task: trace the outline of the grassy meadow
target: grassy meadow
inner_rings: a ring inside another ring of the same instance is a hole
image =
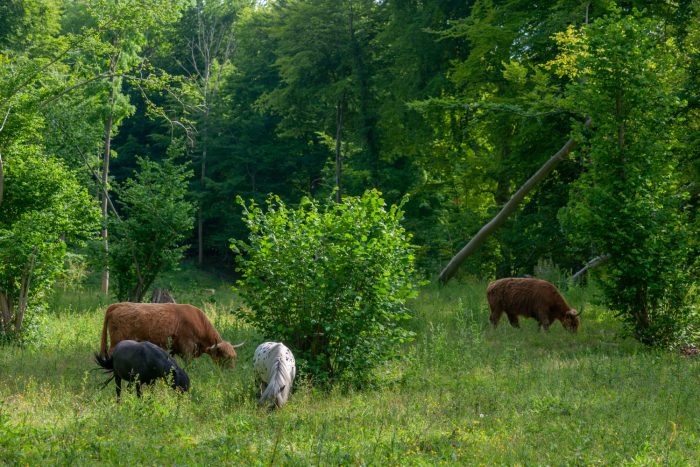
[[[162,384],[146,390],[141,401],[128,392],[117,405],[113,384],[100,390],[104,375],[94,370],[92,355],[98,349],[104,306],[93,292],[61,292],[52,300],[42,341],[32,348],[0,347],[0,464],[158,464],[203,465],[225,464],[268,465],[350,464],[395,465],[453,464],[472,465],[700,465],[700,360],[664,352],[648,351],[631,340],[617,338],[617,325],[609,313],[594,304],[592,290],[576,289],[564,293],[575,308],[586,304],[580,332],[571,336],[556,322],[549,333],[539,332],[533,320],[522,320],[522,330],[511,329],[504,316],[498,329],[490,329],[483,282],[453,283],[444,288],[428,285],[412,303],[416,340],[405,348],[404,360],[389,362],[377,373],[378,386],[358,391],[320,391],[301,376],[287,407],[271,413],[256,408],[251,358],[256,345],[263,340],[255,331],[235,321],[229,311],[239,304],[223,282],[203,279],[184,291],[175,289],[175,299],[201,306],[227,341],[246,341],[234,370],[219,370],[206,355],[186,366],[192,382],[191,392],[181,397]]]

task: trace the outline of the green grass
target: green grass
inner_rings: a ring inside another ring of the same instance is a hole
[[[350,464],[587,465],[591,464],[700,465],[700,368],[697,359],[646,350],[633,341],[617,338],[617,325],[604,309],[590,304],[591,292],[579,289],[566,294],[574,307],[586,303],[581,332],[572,336],[555,323],[549,333],[539,332],[533,320],[522,321],[522,330],[511,329],[505,318],[495,330],[488,327],[484,282],[426,287],[414,302],[416,341],[406,348],[403,362],[390,362],[378,372],[379,388],[356,391],[319,391],[302,378],[285,409],[271,413],[256,409],[251,356],[261,336],[234,320],[228,312],[237,302],[225,286],[198,296],[196,283],[191,290],[192,303],[203,306],[226,340],[247,341],[234,370],[219,370],[206,355],[186,367],[192,382],[192,392],[181,397],[161,384],[147,390],[140,401],[131,392],[115,403],[114,385],[100,389],[104,376],[93,370],[92,354],[98,347],[104,307],[88,294],[65,294],[47,317],[43,342],[34,348],[0,347],[0,464],[213,464]],[[176,299],[190,292],[175,290]]]

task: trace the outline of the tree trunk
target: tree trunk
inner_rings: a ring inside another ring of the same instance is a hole
[[[15,321],[14,326],[15,335],[19,336],[21,334],[23,321],[28,304],[28,297],[31,284],[31,278],[35,264],[37,249],[36,245],[30,256],[29,263],[21,278],[19,299],[15,313]]]
[[[371,107],[370,85],[369,74],[362,53],[362,48],[356,36],[354,26],[354,12],[352,8],[352,2],[349,2],[349,32],[352,48],[354,73],[358,77],[356,78],[359,100],[359,109],[361,120],[361,133],[365,147],[371,174],[371,182],[374,188],[378,188],[379,184],[379,155],[378,140],[375,129],[376,125],[376,117]]]
[[[116,79],[113,75],[111,79],[110,96],[110,108],[109,113],[105,127],[105,138],[103,160],[102,182],[103,190],[101,207],[102,211],[103,227],[101,231],[101,236],[103,240],[103,250],[105,257],[105,263],[102,276],[101,292],[106,295],[109,293],[109,276],[108,255],[109,249],[107,224],[108,218],[108,205],[109,201],[108,190],[108,186],[109,168],[111,152],[111,137],[113,125],[115,90],[115,83]]]
[[[152,303],[176,303],[172,294],[169,289],[161,288],[154,288],[152,294],[150,301]]]
[[[4,169],[3,164],[2,157],[0,154],[0,205],[2,205],[4,190]]]
[[[197,225],[198,233],[197,237],[198,247],[198,263],[201,267],[203,263],[203,213],[201,199],[200,197],[200,204],[198,207],[198,227]],[[204,133],[202,140],[202,152],[201,167],[200,184],[201,194],[203,195],[205,191],[206,164],[207,150],[206,132],[204,129]]]
[[[336,127],[335,156],[335,172],[336,202],[340,204],[341,198],[341,186],[342,164],[341,141],[342,137],[344,102],[344,96],[337,104]]]
[[[0,291],[0,334],[5,335],[10,331],[11,313],[12,304],[10,297],[6,294]]]
[[[531,189],[544,179],[561,161],[567,157],[576,146],[577,142],[573,139],[569,139],[561,149],[542,165],[538,171],[525,182],[503,207],[497,215],[492,220],[482,227],[476,235],[450,260],[448,264],[439,275],[439,281],[444,284],[448,282],[453,276],[461,264],[487,239],[489,235],[505,222],[508,217],[514,212],[520,203]],[[591,126],[591,119],[589,116],[583,125],[587,128]]]

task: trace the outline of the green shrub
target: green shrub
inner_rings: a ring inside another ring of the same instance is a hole
[[[245,252],[239,260],[242,279],[238,281],[239,290],[248,307],[237,311],[241,318],[260,329],[267,338],[284,342],[292,348],[301,364],[318,381],[342,381],[357,385],[369,382],[372,369],[383,361],[397,355],[399,345],[411,339],[413,334],[402,326],[410,316],[404,302],[415,294],[414,257],[409,235],[400,224],[402,213],[400,205],[387,209],[378,191],[370,191],[358,198],[346,198],[341,204],[331,203],[324,206],[304,198],[297,209],[289,208],[275,195],[268,199],[266,212],[254,203],[248,206],[239,198],[244,208],[244,219],[250,231],[249,244],[236,242]]]

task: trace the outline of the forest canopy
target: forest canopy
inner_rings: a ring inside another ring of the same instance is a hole
[[[29,291],[50,286],[67,250],[91,240],[93,261],[103,267],[102,291],[110,292],[109,258],[116,258],[139,286],[129,293],[118,277],[120,295],[142,297],[150,279],[188,255],[202,267],[234,270],[235,254],[228,245],[248,235],[236,197],[262,204],[272,194],[291,206],[307,198],[332,203],[376,188],[390,206],[406,198],[404,225],[417,246],[416,261],[424,276],[432,278],[506,205],[507,211],[451,273],[489,278],[532,274],[569,276],[597,257],[607,259],[597,271],[607,302],[640,340],[653,344],[665,339],[694,314],[689,297],[697,286],[700,182],[700,3],[690,0],[671,2],[592,0],[529,1],[279,0],[152,0],[8,0],[0,6],[0,258],[21,263],[1,267],[0,306],[8,318]],[[170,191],[178,196],[162,206],[173,243],[162,261],[138,260],[129,242],[128,225],[145,225],[128,215],[146,206],[158,220],[159,202],[144,203],[134,193],[168,192],[168,182],[158,178],[158,189],[148,189],[148,174],[175,174]],[[34,213],[26,183],[53,183],[58,194],[41,207],[54,210],[41,222],[44,238],[13,243],[23,211]],[[525,191],[517,191],[549,161],[548,169]],[[109,240],[112,229],[122,243],[110,254]],[[42,279],[30,286],[23,277],[41,271]],[[38,263],[44,247],[52,265]],[[28,169],[43,160],[40,172]],[[138,271],[137,262],[154,270]]]

